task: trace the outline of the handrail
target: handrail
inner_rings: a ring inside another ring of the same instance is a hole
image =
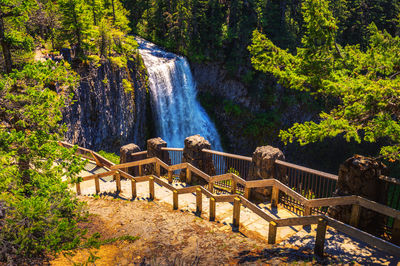
[[[338,177],[339,176],[328,173],[316,170],[302,166],[286,162],[287,161],[276,160],[275,163],[279,165],[289,167],[298,170],[303,171],[308,173],[317,175],[321,176],[335,180],[338,180]]]
[[[202,149],[203,152],[210,153],[212,154],[224,156],[236,159],[244,160],[252,162],[252,157],[250,157],[239,155],[227,153],[213,150],[206,149]]]
[[[135,156],[147,154],[147,150],[142,151],[136,152],[131,154],[131,156]]]
[[[400,179],[387,176],[382,175],[378,178],[384,181],[398,185],[400,185]]]
[[[179,148],[165,147],[161,147],[161,150],[168,151],[183,151],[183,148]]]
[[[202,193],[211,198],[216,202],[234,202],[237,200],[246,207],[265,220],[269,222],[274,222],[275,226],[270,225],[270,230],[276,230],[276,227],[313,224],[318,223],[322,219],[326,220],[329,225],[340,231],[348,234],[378,248],[389,252],[393,254],[400,255],[400,247],[355,228],[324,215],[318,215],[298,217],[281,219],[273,217],[264,211],[244,197],[236,194],[226,195],[216,195],[201,186],[192,186],[178,189],[168,184],[159,177],[152,175],[148,176],[134,177],[124,172],[119,170],[114,173],[111,172],[116,169],[125,168],[131,166],[139,166],[151,163],[157,164],[169,171],[173,171],[174,166],[168,166],[158,158],[154,157],[134,162],[116,165],[112,166],[112,171],[95,175],[94,176],[100,176],[113,174],[119,176],[119,175],[129,178],[132,182],[132,191],[136,191],[136,182],[143,182],[148,181],[150,185],[150,192],[151,198],[154,197],[154,181],[177,194],[181,194],[197,192],[199,188]],[[274,179],[266,179],[268,180],[248,181],[244,181],[246,188],[254,187],[271,186],[298,200],[302,204],[307,207],[313,207],[343,205],[358,205],[396,219],[400,221],[400,211],[367,199],[357,196],[336,197],[310,200],[285,185],[278,180]],[[208,182],[212,182],[213,178],[206,174],[189,163],[187,163],[185,168],[197,174]],[[235,179],[235,174],[224,176],[230,179]],[[117,182],[117,191],[120,191],[120,183]],[[76,187],[78,191],[79,182]],[[183,167],[182,163],[179,167]]]

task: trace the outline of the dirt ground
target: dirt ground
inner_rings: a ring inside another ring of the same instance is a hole
[[[99,232],[102,239],[113,238],[128,235],[140,237],[134,242],[120,241],[102,246],[98,249],[93,248],[77,250],[69,255],[60,255],[51,261],[50,265],[83,265],[90,261],[89,265],[196,265],[247,264],[252,265],[269,264],[276,265],[296,263],[306,264],[333,264],[342,263],[330,255],[323,259],[314,257],[311,249],[299,249],[294,246],[271,246],[258,236],[245,231],[233,232],[229,224],[213,222],[198,217],[191,213],[179,210],[173,211],[170,205],[156,201],[150,202],[145,200],[135,201],[126,201],[106,196],[99,199],[91,197],[81,197],[81,200],[86,201],[88,210],[90,214],[89,221],[85,226],[88,230],[88,234]]]

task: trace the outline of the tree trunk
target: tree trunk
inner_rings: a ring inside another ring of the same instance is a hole
[[[8,43],[6,42],[5,37],[5,31],[4,22],[2,17],[0,17],[0,44],[2,48],[3,56],[5,63],[5,69],[6,73],[10,73],[12,70],[12,60],[10,48]]]

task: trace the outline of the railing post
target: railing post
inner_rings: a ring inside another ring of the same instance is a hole
[[[173,172],[169,170],[168,171],[168,183],[171,184],[173,183]]]
[[[209,182],[208,186],[208,190],[212,193],[213,193],[214,183],[213,182]]]
[[[202,192],[200,188],[197,188],[196,191],[196,215],[200,216],[202,211]]]
[[[209,203],[210,207],[209,218],[210,221],[215,221],[216,213],[216,201],[214,197],[210,197]]]
[[[137,196],[136,184],[136,180],[132,179],[131,180],[131,185],[132,195],[132,199],[135,199]]]
[[[245,187],[244,192],[244,196],[247,200],[248,199],[250,198],[251,190],[250,188]]]
[[[231,180],[231,185],[232,183],[231,190],[231,194],[236,194],[237,187],[237,183],[236,180],[232,179]]]
[[[179,191],[175,190],[173,192],[173,210],[177,210],[178,208],[178,192]]]
[[[304,216],[310,216],[311,214],[311,207],[307,206],[305,206],[304,209]]]
[[[143,174],[143,166],[141,165],[139,165],[139,176],[142,176]]]
[[[232,223],[233,231],[239,231],[240,213],[240,198],[236,197],[234,199],[233,216],[233,221]]]
[[[271,206],[276,208],[279,202],[279,188],[275,186],[273,186],[271,200]]]
[[[270,221],[269,224],[268,240],[268,244],[275,244],[276,240],[277,230],[277,226],[276,222],[272,221]]]
[[[314,254],[318,256],[323,257],[324,253],[324,246],[326,233],[327,225],[327,221],[322,218],[319,218],[318,222],[316,238],[315,243]]]
[[[361,206],[357,204],[353,204],[352,207],[351,215],[350,219],[349,224],[354,227],[357,227],[359,223],[360,213],[361,215]]]
[[[186,182],[187,184],[191,184],[191,170],[189,169],[189,165],[186,169]]]
[[[121,177],[119,172],[118,170],[115,174],[116,184],[117,193],[120,193],[121,191],[121,182],[120,177]]]
[[[96,175],[95,180],[95,184],[96,194],[99,194],[100,192],[100,188],[99,179]]]
[[[77,183],[76,184],[76,191],[77,195],[81,195],[81,191],[80,182],[79,182]]]
[[[155,162],[156,174],[159,178],[161,176],[160,171],[161,173],[160,168],[160,164],[157,162]]]
[[[154,177],[150,177],[149,180],[149,196],[150,200],[154,200],[155,196],[154,191]]]
[[[392,242],[397,245],[400,245],[400,220],[398,219],[394,219],[393,227],[392,232]]]

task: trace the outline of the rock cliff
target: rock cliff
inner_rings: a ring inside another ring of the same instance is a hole
[[[128,62],[128,68],[120,68],[108,62],[104,62],[98,67],[91,66],[81,67],[76,70],[81,77],[80,85],[74,93],[74,97],[75,103],[64,111],[64,122],[69,127],[65,137],[69,142],[92,149],[98,150],[102,149],[107,151],[118,152],[121,146],[128,143],[133,142],[143,147],[147,136],[147,127],[146,118],[148,110],[147,75],[139,56],[132,61]]]

